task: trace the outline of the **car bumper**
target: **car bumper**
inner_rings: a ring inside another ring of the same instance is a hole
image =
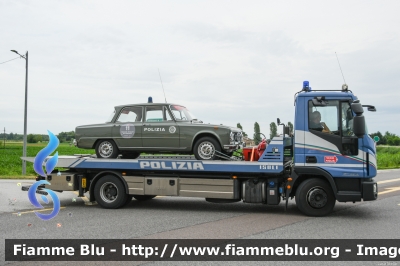
[[[233,144],[223,145],[223,149],[228,152],[230,152],[243,148],[243,143],[237,143]]]

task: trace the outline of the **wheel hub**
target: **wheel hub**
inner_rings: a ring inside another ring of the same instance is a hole
[[[323,208],[327,203],[328,199],[327,194],[323,189],[319,188],[313,188],[309,191],[308,195],[307,200],[310,206],[314,208]]]
[[[103,201],[110,203],[114,201],[117,198],[118,194],[118,188],[113,183],[107,182],[101,186],[100,193],[100,195]]]
[[[215,152],[214,146],[210,143],[208,142],[204,142],[206,143],[202,143],[199,147],[199,155],[204,159],[208,159],[212,158]]]
[[[100,147],[100,149],[99,149],[102,156],[103,157],[108,157],[112,154],[113,150],[113,148],[111,144],[112,143],[107,142],[103,142]]]

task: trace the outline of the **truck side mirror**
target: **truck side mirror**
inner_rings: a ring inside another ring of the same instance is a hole
[[[351,105],[351,107],[352,111],[358,116],[363,114],[362,113],[364,112],[362,105],[359,103],[354,103],[354,101]]]
[[[355,135],[359,138],[363,137],[365,134],[365,117],[362,115],[358,116],[355,116],[353,119],[353,131]]]
[[[353,131],[355,135],[359,138],[363,137],[365,133],[365,119],[363,115],[362,115],[364,111],[363,108],[363,106],[357,101],[358,102],[354,102],[351,104],[351,108],[352,110],[356,115],[353,119]]]

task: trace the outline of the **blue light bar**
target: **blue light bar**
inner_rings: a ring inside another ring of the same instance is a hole
[[[303,90],[306,91],[311,91],[312,90],[310,86],[309,88],[309,81],[303,81]]]

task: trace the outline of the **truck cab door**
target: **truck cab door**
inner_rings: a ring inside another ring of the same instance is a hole
[[[305,166],[316,166],[324,168],[329,171],[332,175],[337,176],[360,177],[364,175],[363,171],[359,171],[365,168],[363,154],[359,154],[360,139],[355,136],[352,130],[352,124],[353,114],[351,110],[349,100],[324,100],[323,104],[318,104],[314,99],[308,101],[308,110],[307,129],[305,133]]]

